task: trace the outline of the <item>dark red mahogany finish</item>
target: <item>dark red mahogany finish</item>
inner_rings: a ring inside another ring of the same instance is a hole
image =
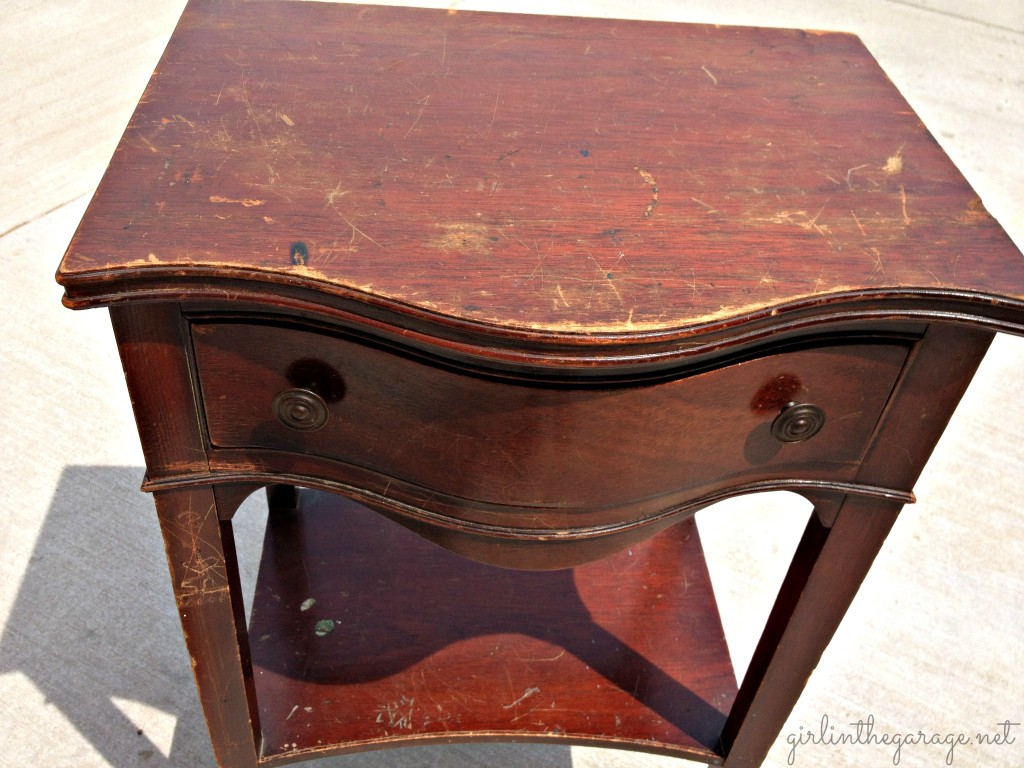
[[[456,739],[478,734],[521,739],[574,734],[601,743],[672,752],[682,749],[699,756],[714,749],[737,688],[719,622],[693,619],[718,615],[692,518],[638,545],[574,570],[532,572],[480,565],[446,552],[360,506],[321,493],[305,492],[301,514],[277,517],[270,526],[250,630],[266,757],[311,752],[325,743],[350,741],[366,747],[382,740]],[[414,587],[426,579],[439,587],[426,596]],[[313,595],[316,602],[304,610],[301,605]]]
[[[219,765],[248,768],[391,744],[482,739],[558,740],[664,752],[734,767],[759,766],[848,606],[996,331],[1024,331],[1024,261],[856,37],[839,34],[306,3],[191,1],[183,16],[58,272],[68,307],[109,306],[127,376],[183,625]],[[775,489],[796,490],[816,505],[747,675],[737,689],[692,514],[728,496]],[[244,496],[266,485],[272,507],[250,628],[240,598],[231,519]]]

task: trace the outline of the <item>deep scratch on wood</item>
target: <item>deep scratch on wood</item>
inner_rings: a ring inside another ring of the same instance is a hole
[[[867,233],[859,218],[857,216],[855,212],[851,210],[850,212],[856,224],[862,235],[866,236]]]
[[[871,165],[867,163],[864,163],[848,169],[846,175],[846,181],[847,187],[851,189],[853,188],[852,179],[853,174],[858,171]]]
[[[528,687],[520,697],[511,703],[506,705],[502,705],[503,709],[512,709],[527,699],[540,692],[540,688],[536,687]]]
[[[905,187],[902,183],[899,186],[902,211],[903,221],[904,225],[909,225],[912,223],[907,210],[907,204],[908,202]]]
[[[228,587],[225,563],[217,555],[204,553],[205,548],[216,552],[220,547],[203,540],[203,530],[210,516],[216,516],[216,509],[212,506],[206,511],[206,520],[190,507],[181,516],[180,539],[188,553],[187,559],[181,564],[182,572],[178,591],[179,599],[182,604],[201,604],[217,598],[218,594],[226,593]]]
[[[652,194],[650,203],[647,206],[643,214],[645,218],[650,218],[659,202],[659,188],[652,174],[648,171],[639,167],[634,168],[639,173],[645,184],[652,186]]]
[[[263,199],[235,199],[217,195],[209,196],[209,202],[220,204],[238,204],[244,207],[254,207],[266,204],[267,200]]]
[[[432,95],[428,95],[418,103],[421,105],[416,117],[403,138],[403,140],[408,138],[418,123],[423,114],[426,107]]]

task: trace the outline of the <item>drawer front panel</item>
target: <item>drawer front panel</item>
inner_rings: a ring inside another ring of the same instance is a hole
[[[212,449],[258,449],[290,452],[289,468],[297,466],[294,453],[336,460],[454,497],[502,506],[573,509],[608,508],[671,495],[686,489],[708,489],[771,478],[850,480],[909,351],[903,342],[844,343],[775,353],[669,381],[642,385],[575,388],[530,384],[466,374],[327,333],[300,327],[240,323],[196,322],[192,339]]]

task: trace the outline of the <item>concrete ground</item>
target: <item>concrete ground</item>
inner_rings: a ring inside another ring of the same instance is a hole
[[[4,117],[0,133],[0,370],[3,374],[0,517],[0,766],[105,767],[214,765],[177,621],[151,501],[137,490],[144,468],[106,313],[63,310],[52,275],[176,21],[182,1],[5,0],[0,11],[0,96]],[[1015,506],[1024,471],[1024,404],[1018,383],[1024,371],[1024,340],[1000,337],[917,487],[919,503],[905,511],[768,759],[767,766],[959,765],[1016,768],[1024,764],[1024,523]],[[662,0],[499,1],[422,3],[436,6],[842,30],[858,33],[1018,245],[1024,244],[1024,6],[1017,0],[959,3],[948,0],[862,0],[858,2]],[[736,500],[699,518],[734,658],[742,672],[807,509],[790,496]],[[508,744],[405,749],[325,760],[320,765],[340,768],[436,766],[620,767],[683,766],[681,761],[616,751]],[[804,745],[793,751],[786,738],[820,728],[825,717],[840,735],[871,716],[876,734],[926,734],[941,742],[965,735],[972,743],[949,744],[863,745]],[[261,505],[254,499],[240,517],[239,544],[250,554],[259,546]],[[978,734],[1004,734],[1007,742],[980,744]]]

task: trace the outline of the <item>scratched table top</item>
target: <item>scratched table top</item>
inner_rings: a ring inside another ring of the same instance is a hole
[[[211,296],[229,293],[227,286],[282,284],[469,325],[571,336],[666,333],[857,296],[968,295],[977,303],[1023,305],[1022,257],[857,37],[833,33],[290,2],[193,2],[189,5],[129,126],[58,274],[72,304],[102,303],[175,276]]]

